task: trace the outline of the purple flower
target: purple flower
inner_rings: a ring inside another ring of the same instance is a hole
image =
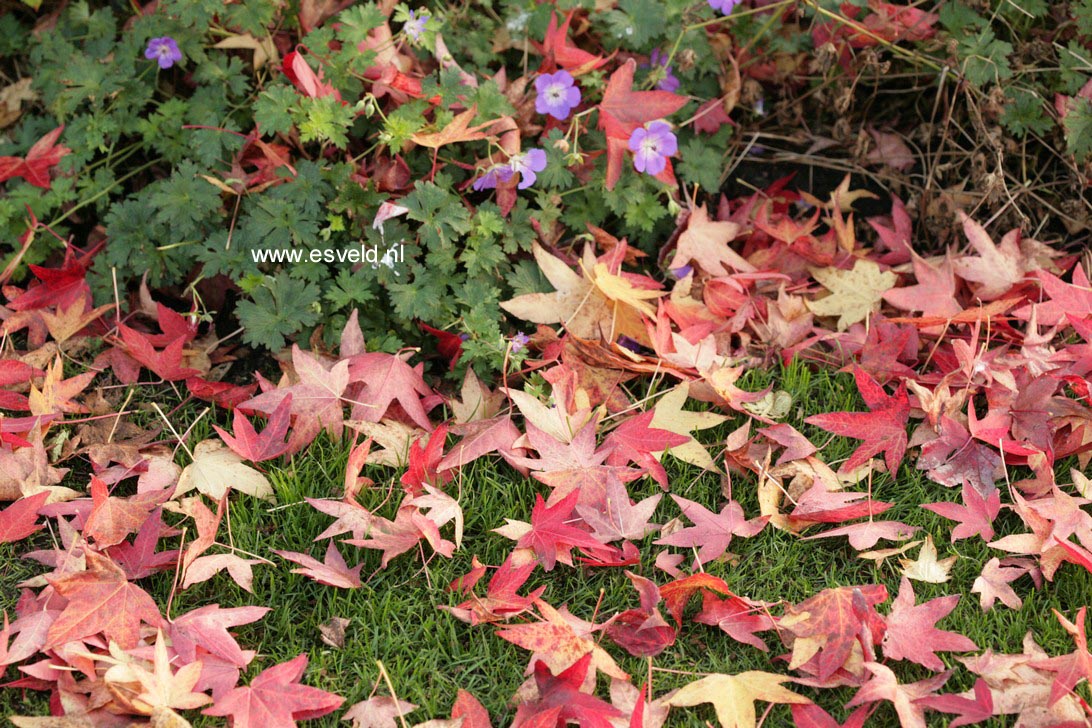
[[[161,69],[168,69],[183,58],[175,40],[168,36],[164,37],[150,39],[144,54],[146,59],[153,60],[158,60],[158,64]]]
[[[479,191],[486,189],[492,189],[496,187],[498,183],[503,183],[511,179],[513,172],[507,163],[502,165],[496,165],[490,168],[480,177],[474,182],[472,186],[474,190]]]
[[[520,174],[520,182],[517,189],[525,189],[533,184],[537,178],[537,173],[543,171],[548,163],[545,152],[540,149],[531,149],[524,153],[512,156],[507,163],[493,166],[472,184],[472,188],[477,191],[495,188],[497,184],[508,182],[516,173]]]
[[[570,73],[564,70],[560,70],[553,74],[543,74],[536,79],[535,86],[537,94],[535,103],[536,111],[540,114],[548,114],[560,121],[566,119],[574,107],[580,103],[581,97],[580,89],[574,85],[574,80]]]
[[[522,332],[517,332],[517,334],[511,338],[511,349],[512,353],[517,353],[526,347],[530,341],[530,337],[526,334]]]
[[[718,11],[724,15],[729,15],[737,4],[739,3],[739,0],[707,0],[710,7],[714,10]]]
[[[430,17],[427,13],[423,13],[418,17],[415,11],[410,10],[408,19],[402,28],[413,41],[417,41],[425,30]]]
[[[655,175],[660,173],[666,168],[666,159],[677,152],[677,140],[671,129],[670,125],[663,121],[653,121],[646,127],[640,127],[634,130],[629,139],[628,148],[634,152],[634,165],[637,171]]]
[[[693,270],[692,265],[685,265],[680,267],[669,269],[672,276],[680,280],[691,274]]]
[[[524,189],[532,185],[537,179],[537,173],[543,171],[547,165],[547,158],[545,152],[540,149],[531,149],[523,154],[513,156],[509,161],[510,168],[513,173],[518,173],[522,176],[517,189]]]
[[[650,56],[650,65],[654,69],[658,66],[662,68],[664,76],[657,84],[656,88],[663,91],[674,92],[680,87],[680,80],[673,74],[668,54],[662,54],[659,48],[654,48]]]

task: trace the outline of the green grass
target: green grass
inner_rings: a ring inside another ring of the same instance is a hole
[[[247,594],[223,574],[174,596],[173,615],[214,602],[226,607],[264,604],[274,609],[260,622],[237,629],[239,643],[260,652],[247,676],[306,651],[311,656],[305,682],[344,695],[348,705],[368,697],[379,679],[377,660],[384,663],[399,697],[420,705],[411,722],[448,715],[457,689],[468,689],[482,701],[498,726],[509,723],[515,711],[509,700],[524,677],[528,653],[497,637],[490,626],[469,627],[436,607],[461,602],[445,585],[469,570],[472,555],[493,566],[504,560],[513,543],[489,530],[504,524],[505,517],[528,520],[535,494],[547,489],[496,462],[481,459],[464,470],[449,490],[458,492],[467,519],[463,546],[450,561],[437,556],[426,563],[412,551],[379,570],[380,552],[341,546],[350,565],[363,561],[364,588],[350,591],[326,587],[289,572],[292,566],[271,553],[273,548],[309,552],[320,558],[326,545],[312,542],[331,520],[304,503],[304,497],[335,497],[339,492],[348,448],[320,437],[308,453],[289,464],[269,469],[277,506],[236,495],[229,513],[235,547],[270,558],[277,564],[255,566],[254,594]],[[895,478],[880,474],[872,482],[874,496],[897,504],[883,517],[903,521],[933,535],[942,556],[959,554],[949,584],[914,584],[919,601],[947,594],[965,593],[957,609],[938,626],[968,635],[982,649],[1017,653],[1028,629],[1051,655],[1074,649],[1050,610],[1073,614],[1092,595],[1092,575],[1070,564],[1062,567],[1055,580],[1036,592],[1027,576],[1014,584],[1025,605],[1017,612],[1000,605],[985,615],[969,589],[983,564],[995,554],[979,538],[949,544],[951,523],[917,506],[922,503],[959,498],[957,492],[929,481],[913,467],[913,451]],[[734,540],[731,547],[738,561],[707,564],[706,570],[724,578],[737,593],[759,600],[798,602],[827,587],[883,582],[894,597],[900,584],[897,559],[878,565],[858,558],[845,539],[806,541],[769,527],[756,538]],[[770,654],[737,643],[714,628],[686,622],[675,646],[653,660],[656,695],[691,681],[695,672],[787,671],[774,632],[765,634]],[[847,457],[856,444],[801,423],[811,413],[861,408],[851,377],[791,366],[775,376],[751,371],[744,385],[751,389],[773,382],[795,398],[789,421],[823,448],[822,457],[831,464]],[[583,569],[560,566],[551,573],[537,571],[526,588],[547,585],[543,599],[584,619],[600,619],[637,604],[637,595],[620,569]],[[667,457],[672,492],[712,507],[722,504],[720,479]],[[17,594],[13,583],[41,571],[37,564],[16,558],[28,545],[0,546],[6,564],[0,605],[11,613]],[[0,690],[1,714],[45,712],[45,699],[39,694]],[[376,486],[361,497],[366,507],[378,507],[398,485],[396,471],[371,470]],[[318,626],[334,616],[350,619],[344,648],[338,651],[321,642]],[[854,690],[799,689],[838,716]],[[733,475],[733,493],[750,516],[758,513],[754,477]],[[715,719],[710,707],[674,711],[668,725],[697,727]],[[603,645],[636,680],[647,674],[649,665],[604,640]],[[651,536],[641,545],[643,564],[631,569],[662,584],[666,576],[651,566],[658,549]],[[142,584],[165,606],[172,576],[165,573]],[[945,662],[958,668],[947,689],[969,689],[974,678],[946,653]],[[1025,530],[1015,515],[1004,510],[995,525],[1000,535]],[[902,682],[926,678],[926,671],[904,662],[892,664]],[[886,704],[874,716],[869,725],[897,725],[894,713]],[[741,422],[738,418],[707,434],[712,447]],[[769,726],[789,725],[788,709],[776,707],[766,721]],[[633,497],[644,497],[660,490],[649,480],[631,486]],[[661,523],[679,513],[665,497],[654,520]],[[341,711],[309,725],[337,726]],[[207,435],[207,420],[195,427],[195,437]],[[942,715],[930,714],[931,724],[947,725]],[[197,717],[194,725],[215,725],[214,720]],[[393,515],[390,501],[379,512]]]

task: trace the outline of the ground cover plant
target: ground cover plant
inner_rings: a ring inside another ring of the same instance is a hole
[[[832,3],[819,0],[430,5],[263,1],[22,4],[1,17],[0,226],[10,245],[0,273],[0,551],[5,559],[0,704],[15,725],[451,726],[868,725],[1087,725],[1092,664],[1085,627],[1092,568],[1091,418],[1092,310],[1087,233],[1092,8],[1086,3]]]

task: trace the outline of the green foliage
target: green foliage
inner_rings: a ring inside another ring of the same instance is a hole
[[[1066,142],[1069,153],[1082,160],[1087,159],[1092,153],[1092,101],[1084,98],[1074,99],[1070,106],[1064,120]]]

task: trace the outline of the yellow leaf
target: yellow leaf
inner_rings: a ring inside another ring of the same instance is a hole
[[[937,550],[931,536],[927,536],[920,550],[916,560],[900,559],[904,575],[911,579],[932,583],[943,583],[948,581],[950,577],[949,573],[952,566],[958,557],[954,556],[939,560]]]
[[[175,493],[175,498],[195,488],[200,492],[218,501],[231,489],[264,499],[273,500],[273,492],[270,483],[260,472],[245,464],[240,456],[228,449],[218,440],[209,439],[198,443],[193,451],[194,459],[181,473]]]
[[[898,278],[892,271],[881,271],[880,266],[871,260],[858,259],[850,271],[832,268],[811,268],[811,274],[825,287],[831,291],[831,295],[807,304],[813,313],[822,316],[838,316],[837,328],[841,332],[851,325],[865,320],[874,311],[878,309],[884,292],[894,287]]]
[[[656,316],[656,310],[648,301],[662,296],[664,292],[655,290],[641,289],[636,287],[622,276],[611,274],[605,264],[597,263],[594,267],[593,272],[595,285],[608,299],[625,304],[651,317]]]
[[[749,671],[735,675],[713,674],[686,685],[666,702],[673,707],[688,707],[704,703],[713,704],[721,728],[756,728],[755,701],[785,704],[810,704],[810,700],[783,687],[782,683],[789,681],[790,677],[758,671]]]
[[[719,472],[711,456],[692,436],[693,431],[714,427],[725,421],[728,417],[712,412],[697,412],[684,410],[683,406],[687,400],[689,391],[689,384],[684,382],[666,393],[658,401],[653,409],[654,414],[649,426],[653,428],[662,429],[690,437],[690,441],[670,449],[670,454],[679,459],[702,468]]]

